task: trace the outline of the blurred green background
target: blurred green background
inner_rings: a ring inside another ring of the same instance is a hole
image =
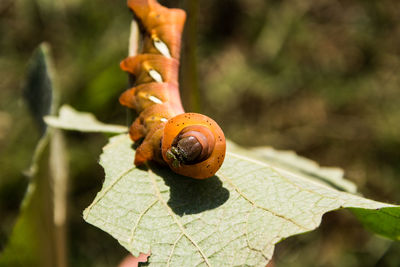
[[[340,166],[366,197],[391,203],[400,203],[400,2],[396,0],[322,0],[318,1],[302,0],[268,1],[260,0],[169,0],[160,2],[168,6],[185,8],[198,16],[197,23],[186,29],[183,47],[183,66],[197,67],[197,77],[191,73],[183,73],[182,92],[187,111],[199,109],[220,123],[228,138],[244,146],[272,146],[277,149],[293,150],[326,166]],[[92,112],[102,121],[117,124],[127,124],[127,112],[118,102],[119,94],[128,87],[127,75],[119,70],[119,62],[126,56],[131,15],[124,1],[88,0],[0,0],[0,251],[5,247],[18,213],[28,182],[23,173],[29,166],[39,134],[22,97],[22,87],[28,61],[36,46],[43,41],[50,43],[62,103],[68,103],[79,110]],[[276,266],[400,266],[400,245],[375,236],[363,229],[349,212],[341,211],[325,215],[321,228],[311,233],[292,238],[278,245],[274,260]],[[115,266],[127,253],[114,239],[83,221],[82,210],[89,205],[102,183],[103,171],[97,163],[101,148],[108,141],[104,135],[67,132],[70,172],[68,195],[68,260],[70,266]],[[190,88],[198,86],[200,97],[191,103]]]

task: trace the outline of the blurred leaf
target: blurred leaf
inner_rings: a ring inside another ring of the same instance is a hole
[[[100,109],[109,103],[111,100],[116,98],[115,96],[119,94],[125,83],[120,81],[125,81],[120,69],[112,65],[99,73],[88,83],[87,88],[83,93],[84,94],[82,98],[86,100],[85,104],[85,108],[92,109]],[[116,86],[120,84],[122,86]]]
[[[55,250],[56,246],[53,239],[54,232],[52,202],[52,182],[50,178],[48,166],[48,161],[50,134],[43,121],[42,116],[50,113],[52,104],[53,89],[51,77],[49,71],[48,47],[42,44],[35,52],[31,60],[27,80],[24,91],[33,115],[36,119],[43,134],[36,147],[30,168],[27,174],[30,179],[27,191],[21,206],[21,211],[11,235],[8,243],[1,255],[0,262],[0,266],[55,266],[56,255]]]
[[[47,126],[43,120],[43,116],[50,114],[52,106],[53,96],[53,88],[51,64],[49,58],[49,50],[47,44],[41,44],[38,49],[34,53],[28,67],[28,71],[23,90],[24,96],[32,115],[36,121],[40,130],[41,134],[44,134]]]
[[[367,209],[370,213],[381,218],[380,223],[393,231],[385,231],[394,239],[398,238],[399,217],[392,217],[392,221],[385,220],[386,208],[391,207],[397,215],[399,207],[377,202],[344,192],[339,191],[311,180],[304,176],[271,166],[252,157],[250,153],[243,155],[229,145],[225,161],[217,176],[204,180],[197,180],[177,175],[168,170],[151,165],[144,169],[135,168],[132,163],[134,152],[131,141],[127,135],[121,135],[110,139],[109,144],[105,146],[100,161],[105,170],[106,177],[102,188],[91,205],[84,212],[84,219],[110,234],[136,257],[142,252],[151,251],[150,266],[162,264],[177,266],[192,266],[200,264],[211,266],[230,266],[234,265],[263,266],[271,259],[275,244],[290,236],[310,231],[318,227],[324,213],[341,208],[350,208]]]
[[[59,117],[53,116],[45,116],[45,122],[49,125],[53,127],[68,130],[74,130],[84,132],[97,132],[118,133],[122,133],[127,131],[126,127],[118,125],[105,124],[97,120],[93,114],[85,112],[79,112],[75,110],[69,106],[65,105],[60,108]]]
[[[0,111],[0,141],[7,136],[7,134],[11,126],[12,122],[10,114],[6,112]]]
[[[386,208],[382,208],[379,213],[373,210],[354,208],[350,209],[356,216],[364,225],[365,227],[378,234],[385,237],[399,241],[400,241],[400,209],[397,207],[390,207]]]
[[[37,145],[32,170],[35,170],[28,187],[26,194],[22,203],[20,213],[10,237],[7,245],[2,253],[0,259],[0,266],[54,266],[54,244],[52,241],[53,230],[52,226],[51,193],[50,181],[47,179],[48,175],[46,167],[47,161],[49,139],[49,135],[45,134]]]
[[[282,151],[276,150],[271,147],[259,147],[257,148],[251,149],[255,156],[273,166],[280,167],[308,178],[319,181],[336,189],[352,193],[356,193],[357,189],[355,184],[343,177],[344,173],[342,169],[335,167],[320,167],[316,162],[298,155],[293,151]]]

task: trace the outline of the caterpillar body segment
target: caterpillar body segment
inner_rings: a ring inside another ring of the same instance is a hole
[[[134,78],[135,82],[134,86],[123,93],[118,101],[124,106],[134,109],[138,112],[138,116],[129,129],[129,134],[132,140],[136,142],[143,140],[136,150],[134,164],[138,166],[150,160],[169,165],[172,170],[176,173],[198,179],[212,177],[222,164],[225,153],[225,138],[220,126],[207,116],[195,113],[185,113],[180,100],[178,79],[181,37],[186,17],[185,11],[178,9],[170,9],[162,6],[155,0],[128,0],[128,4],[140,26],[143,37],[142,47],[138,55],[127,58],[120,63],[121,69],[131,74]]]

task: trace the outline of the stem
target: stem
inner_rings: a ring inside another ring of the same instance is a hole
[[[134,19],[132,19],[131,23],[129,40],[128,51],[128,55],[131,56],[136,56],[139,52],[141,48],[141,37],[138,22]],[[134,116],[134,112],[132,112],[132,110],[128,108],[126,108],[127,118],[126,122],[128,126],[128,128],[131,124]],[[129,86],[132,87],[135,83],[135,77],[131,74],[129,74]]]
[[[129,56],[134,56],[138,54],[140,43],[140,33],[139,28],[137,23],[134,18],[131,23],[130,33],[129,42]]]
[[[66,155],[65,140],[62,132],[58,129],[53,129],[53,133],[51,137],[50,146],[50,155],[49,160],[50,174],[53,186],[53,200],[54,232],[55,236],[54,237],[55,244],[56,262],[58,267],[67,267],[67,243],[66,228],[67,206],[67,192],[68,170]]]

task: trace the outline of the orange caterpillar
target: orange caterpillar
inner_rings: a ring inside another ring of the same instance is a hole
[[[226,146],[223,132],[216,122],[204,115],[195,113],[184,113],[179,94],[178,81],[179,61],[181,37],[186,15],[182,9],[170,9],[162,6],[155,0],[128,0],[128,4],[140,26],[143,36],[141,53],[135,56],[127,58],[121,62],[121,69],[130,73],[135,77],[135,86],[124,92],[120,97],[120,104],[136,110],[139,114],[138,118],[132,124],[129,131],[130,137],[135,142],[145,138],[136,151],[134,163],[138,166],[150,160],[168,164],[173,171],[179,174],[199,179],[203,179],[213,176],[223,163]]]

